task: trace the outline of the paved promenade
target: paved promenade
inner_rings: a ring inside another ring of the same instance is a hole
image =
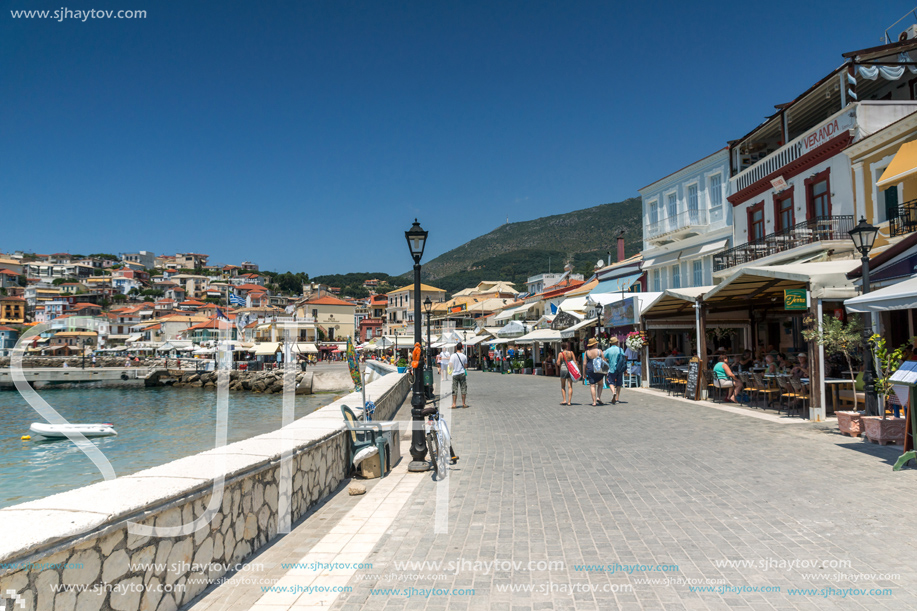
[[[469,379],[469,410],[451,410],[456,450],[462,457],[445,482],[406,472],[407,454],[390,477],[368,482],[368,494],[351,498],[343,488],[283,538],[251,560],[251,568],[204,594],[191,608],[196,611],[318,609],[489,609],[511,611],[526,609],[914,609],[917,598],[917,527],[911,515],[917,500],[917,471],[891,472],[898,451],[839,436],[831,424],[769,420],[669,398],[651,391],[626,391],[624,404],[592,408],[585,387],[577,386],[573,407],[561,407],[557,379],[471,372]],[[409,419],[409,405],[403,405],[398,418]]]

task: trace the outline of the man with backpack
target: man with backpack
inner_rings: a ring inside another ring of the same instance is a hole
[[[626,364],[627,360],[623,351],[619,346],[619,340],[615,336],[609,339],[610,346],[605,351],[603,356],[609,365],[608,373],[606,379],[608,385],[612,393],[612,397],[611,404],[613,405],[619,401],[623,382],[623,376],[626,369]]]

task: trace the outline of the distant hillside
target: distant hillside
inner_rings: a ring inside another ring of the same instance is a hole
[[[642,207],[640,198],[630,198],[621,202],[605,204],[564,214],[545,217],[529,221],[506,224],[489,233],[474,239],[423,264],[423,277],[425,281],[451,292],[475,285],[482,280],[503,280],[515,282],[517,287],[522,291],[526,277],[548,271],[550,256],[550,271],[561,272],[567,260],[574,265],[575,271],[587,277],[592,273],[594,263],[599,259],[606,259],[608,250],[615,256],[617,233],[625,230],[625,249],[627,257],[636,254],[642,247]]]

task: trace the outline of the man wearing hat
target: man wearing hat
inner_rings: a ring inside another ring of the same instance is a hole
[[[807,360],[807,356],[804,352],[797,354],[797,364],[791,371],[791,375],[798,378],[809,378],[809,368]]]

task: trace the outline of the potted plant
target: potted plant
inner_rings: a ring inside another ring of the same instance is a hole
[[[861,418],[865,427],[865,436],[869,441],[883,445],[887,443],[903,444],[905,435],[905,418],[886,418],[886,408],[888,397],[892,390],[890,380],[891,376],[901,365],[905,358],[905,345],[890,352],[886,345],[885,339],[874,333],[869,339],[876,365],[875,387],[879,400],[879,408],[881,416],[865,416]]]
[[[850,316],[847,324],[831,315],[824,315],[819,329],[816,318],[810,316],[803,319],[807,327],[802,333],[805,341],[814,341],[825,348],[826,354],[841,354],[845,358],[854,388],[853,397],[854,409],[850,411],[840,411],[836,412],[839,428],[842,433],[856,438],[863,432],[861,419],[864,413],[857,410],[857,401],[855,388],[856,378],[852,355],[855,350],[863,346],[861,321],[858,316]]]
[[[399,359],[398,360],[396,364],[398,373],[405,373],[405,372],[407,368],[407,360],[403,357]]]
[[[524,374],[531,374],[534,367],[534,362],[532,358],[526,358],[523,364]]]

